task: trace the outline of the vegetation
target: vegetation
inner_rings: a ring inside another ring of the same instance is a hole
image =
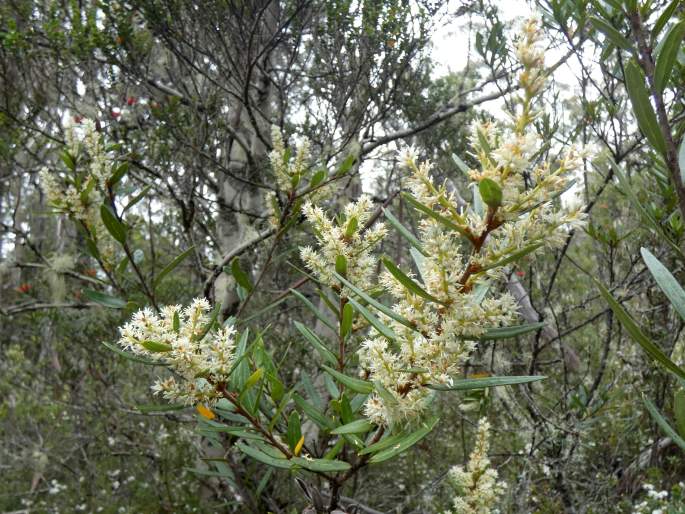
[[[3,278],[0,301],[0,507],[3,512],[214,512],[659,513],[684,511],[685,391],[685,195],[684,174],[685,6],[680,2],[550,0],[520,5],[533,15],[509,20],[501,2],[339,1],[64,2],[33,0],[0,5],[0,274]],[[445,24],[457,24],[468,55],[464,69],[437,76],[433,34]]]

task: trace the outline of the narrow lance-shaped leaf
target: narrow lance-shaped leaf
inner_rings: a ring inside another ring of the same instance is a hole
[[[643,259],[652,275],[659,286],[683,320],[685,320],[685,291],[670,272],[650,251],[645,248],[641,248],[641,254]]]
[[[294,457],[290,460],[295,464],[311,471],[322,472],[330,472],[334,473],[348,470],[352,466],[348,463],[343,461],[322,459],[317,459],[297,457]]]
[[[685,261],[685,256],[679,247],[664,230],[663,228],[646,209],[633,190],[627,178],[621,169],[614,161],[610,159],[609,163],[613,171],[619,179],[621,189],[629,198],[633,206],[640,214],[643,220],[649,224],[654,232],[660,236],[671,248],[680,259]]]
[[[127,231],[125,226],[117,218],[108,206],[103,204],[100,209],[101,217],[105,227],[115,240],[121,244],[125,244]]]
[[[237,284],[244,288],[247,292],[252,290],[252,285],[250,280],[247,274],[241,269],[240,264],[238,258],[234,258],[231,263],[231,273],[235,280]]]
[[[666,25],[671,18],[675,10],[682,2],[682,0],[673,0],[662,12],[659,16],[653,27],[651,35],[654,40],[658,37],[661,31]]]
[[[286,439],[291,449],[294,450],[298,443],[302,435],[301,430],[301,424],[299,414],[295,409],[290,415],[288,422],[287,430],[286,435]]]
[[[654,76],[654,81],[657,92],[662,93],[667,83],[672,71],[677,58],[678,52],[681,50],[683,38],[685,37],[685,21],[682,21],[671,28],[665,38],[659,54],[656,61]]]
[[[474,336],[473,339],[483,341],[491,340],[506,339],[520,336],[531,332],[535,332],[545,327],[545,322],[537,322],[539,323],[534,323],[505,327],[489,328],[485,333],[480,336]]]
[[[133,207],[143,199],[151,189],[153,185],[147,185],[125,205],[122,211],[124,213]]]
[[[453,160],[459,169],[468,177],[469,177],[470,169],[462,159],[457,155],[453,153],[451,156]]]
[[[295,394],[293,398],[295,402],[309,419],[310,419],[320,427],[327,430],[331,430],[335,428],[335,425],[333,421],[318,409],[299,395]]]
[[[589,17],[589,19],[594,28],[601,32],[616,46],[624,50],[630,51],[632,50],[632,46],[627,38],[625,37],[609,23],[601,18],[593,16]]]
[[[386,258],[382,258],[382,263],[395,279],[403,285],[407,290],[416,295],[435,303],[443,303],[438,299],[431,295],[426,291],[411,278],[399,269],[393,262]]]
[[[685,437],[685,389],[679,388],[674,394],[674,415],[676,423],[676,427],[678,432],[681,437]]]
[[[455,381],[450,385],[435,384],[427,386],[431,389],[442,391],[456,391],[480,389],[495,387],[521,384],[533,382],[542,380],[546,378],[545,376],[497,376],[481,378],[465,379]]]
[[[620,304],[611,294],[599,281],[594,280],[601,294],[605,299],[616,316],[631,336],[643,349],[648,356],[673,374],[680,378],[685,379],[685,372],[672,361],[646,336],[628,313],[623,308]]]
[[[322,365],[325,371],[332,375],[338,381],[353,391],[364,394],[370,394],[373,390],[373,384],[367,381],[348,376],[326,365]]]
[[[294,289],[290,289],[290,293],[303,303],[321,322],[329,328],[335,333],[336,329],[329,319],[316,308],[313,303],[306,298],[303,294],[298,291]]]
[[[394,320],[406,326],[415,330],[414,325],[408,320],[395,312],[390,308],[379,302],[363,291],[355,286],[339,274],[335,273],[335,277],[344,285],[354,293],[373,307]]]
[[[393,446],[374,455],[369,461],[371,463],[379,463],[394,457],[403,452],[418,442],[431,432],[439,418],[436,416],[422,423],[419,429],[409,434],[405,437],[396,442]]]
[[[402,193],[402,197],[417,210],[436,220],[446,227],[463,235],[471,240],[471,235],[467,230],[467,229],[456,224],[444,216],[430,208],[422,204],[408,193]]]
[[[496,262],[485,267],[484,267],[482,271],[486,271],[492,269],[504,266],[517,261],[540,248],[545,243],[539,242],[537,243],[533,243],[524,247]]]
[[[371,430],[375,425],[367,420],[365,419],[359,419],[338,427],[330,432],[333,434],[344,434],[365,433]]]
[[[678,159],[681,176],[683,178],[683,182],[685,182],[685,137],[683,137],[679,148]]]
[[[666,145],[658,124],[645,84],[645,80],[641,70],[634,60],[630,60],[625,67],[625,84],[639,127],[653,147],[663,155],[666,155]]]
[[[113,344],[101,340],[101,344],[111,351],[117,354],[126,359],[146,365],[155,366],[165,366],[166,364],[162,362],[150,360],[122,350]]]
[[[173,259],[169,264],[163,268],[155,278],[154,287],[157,288],[168,274],[174,270],[181,262],[191,255],[195,247],[192,246],[186,250]]]
[[[239,441],[235,444],[242,452],[256,460],[265,464],[276,467],[286,469],[290,469],[293,463],[284,456],[280,457],[276,457],[269,455],[264,452],[246,444],[245,442]]]
[[[352,325],[354,314],[354,309],[352,303],[346,303],[343,308],[342,317],[340,324],[340,334],[344,339],[350,333]]]
[[[643,398],[643,401],[649,412],[653,418],[665,434],[669,436],[681,449],[685,451],[685,441],[671,426],[667,421],[650,400]]]
[[[395,340],[397,337],[393,330],[382,322],[372,313],[362,305],[352,298],[347,299],[360,314],[363,317],[381,334],[389,340]]]
[[[325,346],[325,345],[318,337],[318,336],[298,321],[295,321],[294,324],[297,329],[304,337],[317,351],[324,360],[334,365],[337,365],[337,358],[333,352]]]
[[[395,229],[399,232],[401,236],[409,242],[413,247],[424,255],[427,255],[421,244],[419,240],[389,211],[387,209],[383,209],[383,212],[386,218]]]
[[[168,344],[150,340],[145,340],[140,343],[144,348],[151,352],[158,353],[168,352],[172,350],[172,346]]]
[[[125,300],[109,295],[90,289],[86,289],[82,292],[88,299],[103,306],[116,309],[120,309],[126,306],[127,302]]]

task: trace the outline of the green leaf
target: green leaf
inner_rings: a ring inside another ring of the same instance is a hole
[[[337,358],[333,352],[325,346],[325,345],[318,337],[317,335],[308,328],[296,320],[294,324],[297,329],[304,337],[317,351],[324,360],[334,365],[337,365]]]
[[[640,214],[643,220],[647,222],[658,236],[669,244],[671,248],[681,260],[685,261],[685,257],[679,247],[664,230],[660,224],[646,209],[633,190],[629,181],[619,166],[610,158],[608,161],[613,171],[618,178],[621,186],[621,190],[627,195],[634,207]]]
[[[350,333],[354,316],[354,309],[352,303],[346,303],[343,308],[342,319],[340,325],[340,335],[344,338]]]
[[[338,169],[336,176],[341,176],[345,174],[350,171],[357,158],[357,156],[353,153],[351,153],[343,160]]]
[[[432,209],[422,204],[411,195],[405,192],[401,196],[417,210],[434,219],[449,229],[457,232],[469,238],[470,242],[470,235],[465,228],[459,226],[447,218],[436,212]]]
[[[352,298],[347,299],[360,314],[363,317],[383,336],[390,340],[395,340],[397,337],[393,330],[382,322],[365,307]]]
[[[124,213],[133,207],[143,199],[153,186],[151,185],[147,185],[136,195],[129,201],[123,209],[121,213]]]
[[[402,433],[393,435],[387,436],[383,438],[379,441],[365,448],[358,453],[360,456],[363,455],[377,452],[385,449],[394,445],[401,440],[407,435]]]
[[[482,341],[505,339],[516,337],[532,332],[535,332],[545,327],[545,322],[538,322],[535,323],[506,327],[499,327],[488,329],[483,335],[475,337],[474,339]]]
[[[338,472],[345,471],[351,468],[350,464],[344,461],[321,459],[316,459],[300,457],[293,457],[291,460],[293,463],[311,471],[322,472]]]
[[[101,344],[111,351],[117,354],[126,359],[146,365],[157,366],[165,366],[166,364],[159,361],[155,361],[138,356],[129,352],[124,351],[109,342],[101,341]]]
[[[333,434],[350,434],[365,433],[369,431],[374,428],[374,424],[365,419],[359,419],[338,427],[330,432]]]
[[[160,353],[164,352],[168,352],[172,350],[172,346],[168,344],[150,340],[145,340],[140,343],[145,349],[151,352]]]
[[[425,437],[429,433],[430,433],[436,424],[439,418],[436,416],[421,424],[420,428],[400,439],[391,447],[376,454],[368,461],[371,463],[379,463],[394,457],[405,451]]]
[[[261,379],[264,373],[264,369],[260,367],[251,374],[246,381],[244,386],[243,393],[251,388],[258,383]]]
[[[419,240],[395,217],[387,209],[383,209],[383,212],[386,218],[390,223],[400,234],[404,238],[415,248],[424,255],[427,255],[421,244]]]
[[[336,273],[335,276],[344,285],[368,304],[399,323],[415,330],[414,325],[408,320],[395,312],[390,308],[382,304],[360,289],[355,286],[340,275]],[[355,307],[360,313],[362,312],[356,304]]]
[[[349,238],[353,236],[356,231],[358,227],[358,221],[357,217],[351,217],[347,223],[345,231],[345,236]]]
[[[498,208],[502,203],[502,191],[499,185],[491,179],[487,178],[484,178],[479,182],[478,187],[482,200],[491,208]]]
[[[145,413],[164,412],[175,411],[181,410],[189,408],[185,405],[163,404],[149,404],[147,405],[138,405],[134,408],[140,412]]]
[[[663,155],[666,155],[666,145],[660,130],[655,113],[650,102],[650,98],[646,88],[642,71],[632,58],[625,67],[625,84],[639,127],[653,147]]]
[[[290,293],[300,300],[323,324],[329,328],[335,333],[336,329],[326,316],[325,316],[303,295],[298,291],[294,289],[290,289]]]
[[[253,287],[249,278],[247,274],[241,269],[239,260],[236,256],[231,262],[231,273],[235,280],[237,284],[244,288],[248,292],[252,290]]]
[[[676,422],[676,427],[678,432],[681,437],[685,437],[685,391],[681,388],[674,393],[674,415]]]
[[[322,365],[325,371],[332,375],[337,380],[351,390],[358,393],[367,394],[371,393],[374,388],[371,382],[348,376],[326,365]]]
[[[73,157],[68,151],[65,150],[60,153],[60,157],[63,162],[70,171],[75,171],[76,165],[75,161]]]
[[[291,450],[294,450],[298,443],[302,435],[301,430],[301,424],[300,417],[298,412],[294,410],[290,415],[288,422],[287,430],[286,435],[286,440]]]
[[[111,308],[118,309],[124,308],[128,303],[122,299],[112,296],[90,289],[84,289],[83,293],[88,299],[105,307]]]
[[[322,169],[318,171],[311,177],[309,184],[309,188],[313,188],[317,186],[325,179],[327,175],[327,171],[324,169]]]
[[[623,326],[624,326],[630,335],[643,349],[648,356],[679,378],[685,379],[685,372],[672,361],[646,336],[628,313],[623,308],[620,304],[602,284],[595,279],[593,279],[601,294]]]
[[[683,137],[680,146],[678,155],[678,159],[681,177],[685,183],[685,137]]]
[[[335,266],[335,271],[340,275],[345,276],[347,273],[347,260],[344,255],[339,255],[336,257]]]
[[[107,183],[110,187],[114,187],[123,177],[127,173],[129,169],[129,162],[124,162],[115,169],[110,177],[107,181]]]
[[[652,275],[659,286],[683,320],[685,320],[685,291],[670,272],[650,251],[645,248],[641,248],[641,254],[643,259]]]
[[[102,220],[105,227],[115,240],[124,245],[126,241],[126,236],[127,232],[126,228],[107,205],[101,204],[100,211]]]
[[[328,430],[331,430],[335,428],[335,423],[318,409],[299,395],[295,394],[293,398],[296,404],[301,408],[305,415],[309,418],[321,428]]]
[[[655,23],[651,33],[652,39],[655,40],[657,39],[661,31],[666,25],[671,18],[675,10],[682,1],[683,0],[673,0],[664,10]]]
[[[242,452],[258,461],[271,466],[284,469],[290,469],[292,466],[292,462],[283,455],[282,457],[275,457],[267,454],[260,450],[248,445],[241,441],[237,441],[236,445]]]
[[[465,379],[454,381],[452,385],[443,385],[439,384],[426,386],[433,390],[443,391],[456,391],[480,389],[484,389],[494,387],[521,384],[528,383],[542,380],[548,378],[545,376],[494,376],[481,378]]]
[[[596,16],[590,16],[589,20],[596,29],[601,32],[616,46],[626,51],[632,52],[632,46],[627,38],[626,38],[608,22]]]
[[[435,303],[444,304],[443,302],[431,295],[420,286],[412,279],[408,276],[391,261],[385,257],[381,259],[383,264],[386,268],[400,284],[402,284],[407,290],[416,295]]]
[[[172,271],[184,260],[191,255],[195,247],[196,246],[192,246],[186,250],[173,259],[169,264],[162,269],[156,277],[154,281],[154,288],[157,288],[168,274]]]
[[[665,434],[671,438],[682,450],[685,450],[685,440],[675,431],[661,414],[656,407],[650,400],[643,398],[643,401],[649,412],[653,418]]]
[[[496,268],[505,266],[513,262],[517,261],[523,257],[535,251],[545,244],[542,242],[536,242],[528,245],[520,249],[497,262],[484,267],[481,271],[485,271]]]
[[[451,156],[453,160],[459,169],[464,173],[466,177],[469,177],[470,169],[462,159],[457,155],[453,153]]]
[[[661,50],[657,58],[654,75],[655,86],[658,92],[662,93],[671,75],[672,70],[677,58],[678,53],[682,46],[682,42],[685,35],[685,20],[673,26],[665,37]]]

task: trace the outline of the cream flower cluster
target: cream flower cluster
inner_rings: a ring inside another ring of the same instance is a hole
[[[580,210],[567,211],[553,207],[551,200],[562,193],[569,185],[568,175],[580,165],[579,153],[570,149],[553,169],[549,163],[535,163],[535,156],[540,153],[541,141],[531,124],[535,117],[533,100],[540,92],[544,74],[542,52],[537,46],[536,24],[530,22],[525,25],[523,38],[517,49],[524,68],[521,79],[524,91],[520,109],[511,126],[499,127],[491,123],[477,124],[472,139],[474,154],[480,163],[480,168],[469,173],[474,183],[474,206],[465,210],[459,207],[453,193],[433,183],[430,162],[418,163],[411,149],[403,158],[411,174],[406,183],[414,199],[435,214],[424,213],[418,237],[422,251],[413,253],[418,276],[409,275],[428,295],[416,294],[387,272],[381,276],[381,283],[396,300],[393,310],[411,323],[411,327],[388,318],[386,322],[397,336],[397,341],[389,341],[380,336],[364,341],[359,351],[361,374],[385,390],[371,395],[365,406],[365,414],[375,423],[385,425],[409,422],[425,413],[432,396],[428,384],[449,384],[474,348],[472,340],[491,327],[511,324],[516,317],[517,307],[513,297],[505,292],[490,297],[486,295],[491,279],[501,277],[509,264],[544,247],[553,247],[562,244],[569,228],[583,222]],[[482,199],[479,192],[482,186],[488,187]]]
[[[124,348],[149,359],[162,361],[184,380],[178,381],[173,377],[158,380],[152,387],[156,394],[162,395],[165,399],[191,405],[200,403],[213,405],[220,397],[221,393],[217,386],[226,382],[235,360],[235,329],[231,326],[210,330],[212,320],[210,315],[211,307],[205,298],[197,298],[186,308],[176,305],[164,306],[158,316],[149,307],[140,310],[134,314],[131,320],[120,329],[121,337],[117,343]]]
[[[489,447],[489,424],[484,418],[479,421],[475,445],[465,470],[462,466],[454,466],[449,470],[447,480],[456,495],[453,501],[452,509],[443,514],[491,514],[498,498],[504,490],[504,485],[497,482],[498,475],[496,470],[490,468],[490,461],[487,455]]]
[[[272,150],[269,155],[270,162],[279,188],[284,191],[290,190],[295,188],[307,170],[310,148],[309,140],[304,139],[301,144],[297,147],[294,159],[290,159],[282,136],[280,130],[277,126],[272,126],[271,132],[272,142]]]
[[[307,202],[302,210],[314,229],[319,247],[319,251],[308,246],[301,248],[300,255],[305,264],[317,277],[320,281],[330,286],[336,286],[340,284],[333,274],[336,269],[336,264],[343,256],[346,269],[344,274],[349,281],[366,290],[375,272],[377,260],[370,251],[383,240],[387,233],[384,223],[378,223],[364,232],[364,225],[371,217],[373,210],[373,204],[368,196],[361,196],[356,202],[350,203],[345,207],[342,219],[339,223],[329,218],[320,207]]]
[[[111,163],[111,158],[106,151],[102,138],[92,120],[84,120],[79,128],[69,124],[65,129],[66,149],[70,157],[76,161],[88,157],[88,164],[84,174],[75,173],[66,177],[66,187],[63,178],[46,167],[40,171],[40,180],[49,204],[58,210],[82,222],[93,229],[100,224],[99,207],[103,199],[102,192],[106,186],[106,182],[110,175]]]

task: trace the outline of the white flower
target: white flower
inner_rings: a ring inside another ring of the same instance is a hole
[[[493,511],[495,503],[504,490],[504,484],[497,482],[498,475],[496,470],[490,468],[490,462],[487,454],[489,447],[489,422],[484,418],[479,421],[475,446],[470,456],[467,467],[455,466],[449,470],[447,479],[455,494],[452,512],[456,514],[489,514]]]
[[[190,404],[202,403],[213,404],[221,397],[214,384],[226,382],[234,362],[235,348],[235,329],[231,326],[209,330],[211,305],[205,298],[197,298],[188,306],[183,308],[179,305],[170,305],[161,307],[159,316],[147,308],[137,311],[132,317],[131,321],[120,328],[119,345],[133,352],[154,360],[163,360],[184,380],[178,381],[173,377],[157,380],[152,386],[153,391],[167,399]]]

